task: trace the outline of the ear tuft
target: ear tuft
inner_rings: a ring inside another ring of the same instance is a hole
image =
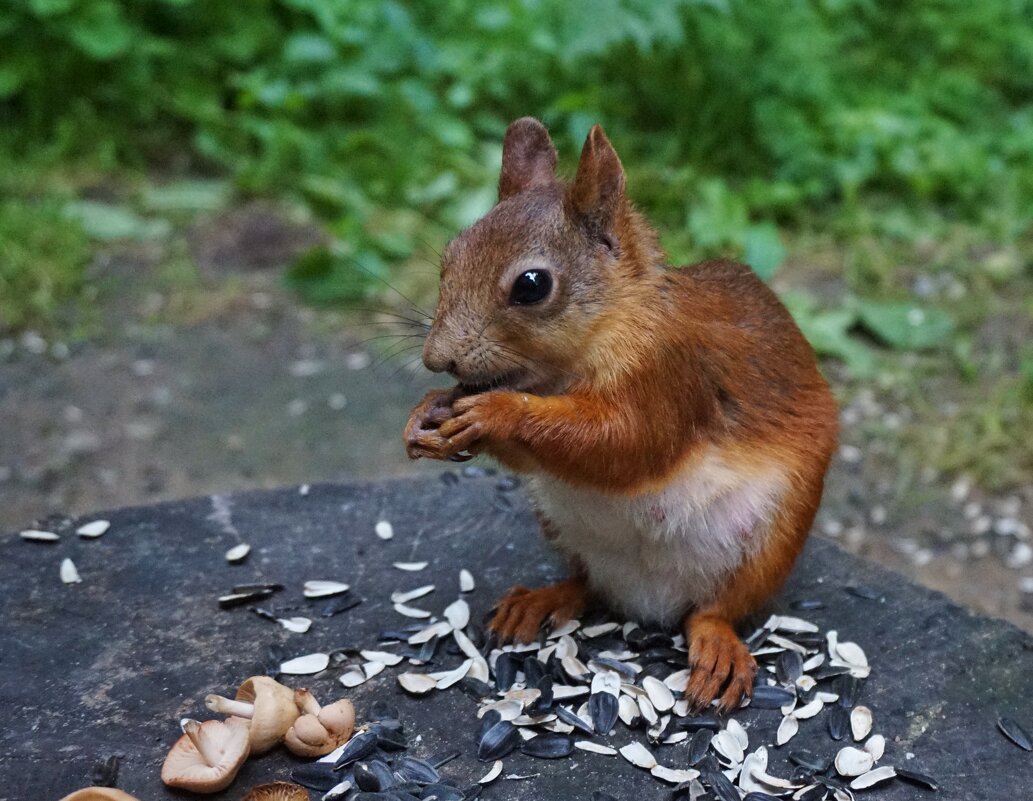
[[[570,199],[575,211],[591,225],[601,231],[606,230],[611,226],[625,194],[625,174],[617,153],[599,125],[594,125],[586,138],[575,178],[570,188]]]
[[[499,201],[533,187],[548,185],[554,181],[557,158],[557,152],[544,125],[534,117],[524,117],[513,122],[507,129],[503,144],[502,167],[499,180]]]

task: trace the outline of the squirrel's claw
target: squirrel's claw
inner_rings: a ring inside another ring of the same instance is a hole
[[[587,592],[583,581],[579,579],[569,579],[547,587],[532,590],[522,587],[514,587],[498,604],[489,628],[492,633],[496,634],[501,642],[534,642],[543,624],[560,625],[580,614],[586,604]]]
[[[708,707],[717,698],[719,711],[728,712],[738,708],[744,699],[752,694],[753,680],[757,669],[755,660],[729,623],[719,619],[707,617],[688,621],[689,660],[691,673],[685,695],[693,709],[699,711]]]

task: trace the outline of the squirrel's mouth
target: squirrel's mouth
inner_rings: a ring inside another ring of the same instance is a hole
[[[504,374],[485,380],[477,382],[467,381],[459,381],[459,387],[464,394],[469,395],[481,394],[487,392],[495,390],[513,390],[517,389],[520,382],[520,375],[514,372]]]

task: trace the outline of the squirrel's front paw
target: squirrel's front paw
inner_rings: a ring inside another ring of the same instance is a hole
[[[451,455],[463,454],[471,450],[475,452],[490,441],[506,439],[512,427],[509,399],[510,393],[495,391],[460,398],[452,404],[450,417],[441,424],[438,432],[447,442],[447,449]]]
[[[413,459],[421,458],[446,459],[450,457],[447,439],[440,434],[440,426],[452,416],[452,405],[457,395],[457,389],[431,390],[413,410],[405,428],[403,436],[408,456]]]
[[[688,618],[686,629],[689,653],[690,677],[685,696],[696,711],[702,711],[717,698],[719,711],[725,713],[735,710],[752,695],[753,681],[757,668],[755,659],[727,621],[710,616],[702,615]]]

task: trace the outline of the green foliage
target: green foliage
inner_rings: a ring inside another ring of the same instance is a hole
[[[81,297],[84,283],[84,272],[89,253],[88,241],[82,230],[65,219],[63,203],[55,198],[48,197],[35,201],[22,201],[9,198],[0,201],[0,334],[27,328],[50,329],[67,317],[69,303]]]

